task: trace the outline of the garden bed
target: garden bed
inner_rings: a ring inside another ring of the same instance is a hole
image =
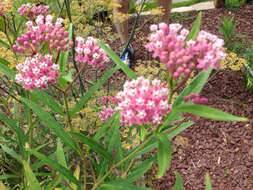
[[[183,146],[175,144],[176,148],[173,155],[171,167],[163,178],[158,180],[154,178],[148,182],[152,188],[159,190],[164,190],[171,189],[175,182],[174,171],[178,171],[182,176],[184,183],[184,188],[188,190],[197,190],[204,189],[204,177],[206,172],[209,172],[213,183],[213,189],[236,190],[253,190],[253,174],[252,176],[253,164],[253,91],[245,91],[245,84],[242,71],[232,71],[228,69],[219,71],[213,74],[210,81],[206,84],[201,94],[209,99],[208,105],[236,115],[249,118],[251,121],[245,123],[212,121],[205,119],[199,119],[194,126],[187,129],[180,135],[187,143]],[[236,11],[230,11],[226,9],[219,9],[203,11],[203,15],[201,29],[202,29],[222,37],[216,26],[221,24],[221,16],[230,17],[234,16],[234,20],[238,23],[236,29],[236,33],[247,35],[244,41],[253,40],[253,5],[248,5]],[[135,69],[137,60],[152,60],[151,54],[146,51],[143,45],[146,38],[149,34],[149,27],[154,21],[147,16],[140,19],[137,32],[132,43],[135,49],[135,59],[132,68]],[[173,21],[179,22],[189,29],[192,25],[198,13],[196,12],[192,12],[182,14],[172,15]],[[125,79],[125,75],[120,73],[110,81],[118,84]],[[119,50],[120,46],[119,42],[110,44],[115,51]]]

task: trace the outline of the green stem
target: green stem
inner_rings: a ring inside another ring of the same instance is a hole
[[[150,137],[143,142],[143,144],[142,144],[135,150],[123,159],[111,167],[109,171],[100,179],[97,181],[91,190],[94,190],[107,178],[113,171],[115,169],[123,163],[128,160],[134,155],[138,152],[143,148],[153,139],[154,135],[151,135]]]
[[[64,98],[64,102],[66,110],[67,116],[67,120],[68,124],[72,131],[73,131],[73,127],[71,123],[71,116],[70,115],[68,103],[66,93],[64,92],[63,94]]]
[[[134,36],[136,27],[137,27],[137,24],[142,11],[146,0],[142,0],[140,9],[138,13],[137,12],[137,16],[133,27],[131,33],[130,37],[126,45],[125,46],[125,47],[121,55],[119,56],[122,57],[124,55],[127,50],[128,47],[130,43]]]
[[[70,4],[69,0],[64,0],[66,6],[68,18],[70,22],[71,24],[72,22],[72,20],[70,8]],[[77,73],[79,72],[79,70],[76,63],[75,58],[75,47],[76,46],[74,45],[71,50],[72,50],[72,58],[73,64]],[[84,94],[85,90],[83,82],[80,76],[79,77],[78,76],[79,80],[81,92],[82,96]],[[75,33],[74,33],[75,31],[73,26],[72,33],[72,40],[74,44],[75,44]]]

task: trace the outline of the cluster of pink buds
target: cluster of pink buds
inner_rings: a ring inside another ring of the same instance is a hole
[[[173,74],[173,78],[178,78],[182,76],[187,76],[195,69],[202,69],[206,70],[208,67],[212,66],[216,69],[220,66],[219,62],[227,56],[222,48],[224,41],[216,36],[204,31],[200,31],[195,41],[191,40],[186,42],[186,39],[189,33],[187,29],[182,28],[182,25],[178,24],[172,24],[168,25],[164,23],[160,23],[159,25],[151,25],[150,29],[151,33],[150,37],[148,38],[149,42],[145,47],[151,52],[153,52],[153,57],[158,57],[162,63],[166,64],[169,72]]]
[[[118,99],[114,97],[104,96],[98,99],[98,103],[101,105],[106,105],[111,104],[116,105],[118,103]]]
[[[201,104],[206,105],[208,103],[208,99],[204,97],[202,97],[198,94],[190,94],[189,96],[185,96],[184,99],[185,102],[192,100],[193,100],[193,104]]]
[[[92,37],[88,37],[86,41],[81,37],[77,37],[76,40],[76,45],[75,49],[76,55],[75,60],[78,62],[83,63],[87,63],[93,67],[97,67],[102,68],[104,67],[104,63],[108,63],[110,61],[108,57],[104,51],[99,45],[97,41]]]
[[[136,80],[128,81],[124,84],[124,88],[123,91],[119,92],[116,97],[118,101],[118,103],[113,110],[111,106],[104,109],[101,113],[100,111],[100,116],[103,121],[107,120],[112,114],[119,110],[121,113],[121,124],[130,126],[134,124],[138,124],[138,125],[151,123],[157,125],[161,123],[162,119],[171,108],[171,107],[168,103],[169,89],[160,80],[156,79],[152,81],[147,80],[143,77],[138,77]]]
[[[55,83],[59,75],[59,66],[53,62],[53,58],[51,55],[47,55],[43,56],[40,54],[36,54],[35,56],[26,58],[26,60],[22,63],[17,65],[16,68],[21,72],[17,74],[15,78],[17,82],[23,85],[23,88],[32,90],[37,87],[38,89],[42,89],[47,87],[47,84],[54,83]]]
[[[29,3],[25,4],[23,4],[18,10],[18,11],[21,16],[25,16],[29,19],[34,20],[37,16],[42,15],[46,16],[47,14],[48,16],[50,9],[49,11],[49,6],[45,5],[37,5]]]
[[[73,42],[69,40],[68,36],[68,32],[64,30],[63,26],[62,28],[63,19],[58,17],[55,23],[53,23],[53,18],[50,14],[45,17],[41,15],[36,18],[35,25],[34,25],[32,21],[29,21],[25,24],[29,27],[29,30],[24,34],[17,38],[17,41],[19,45],[13,45],[13,49],[19,53],[23,53],[29,56],[36,55],[43,46],[43,42],[47,42],[49,44],[49,48],[51,51],[55,50],[59,52],[61,51],[65,51],[70,47],[68,46],[73,46]]]

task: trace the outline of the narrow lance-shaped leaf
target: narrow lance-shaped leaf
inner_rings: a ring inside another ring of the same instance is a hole
[[[41,190],[41,187],[39,183],[36,178],[36,177],[32,171],[28,163],[24,160],[22,161],[23,163],[24,169],[27,182],[27,185],[28,189],[35,190]]]
[[[77,179],[79,179],[80,173],[80,167],[78,164],[75,170],[74,175]],[[78,188],[74,183],[70,183],[70,187],[74,190],[78,190]]]
[[[211,73],[212,69],[213,68],[208,68],[208,70],[206,71],[201,71],[192,81],[179,95],[176,99],[173,104],[173,108],[174,107],[178,106],[183,103],[183,100],[186,95],[189,95],[193,93],[200,93],[200,92],[205,84]]]
[[[158,142],[158,152],[157,156],[158,160],[158,178],[161,178],[163,176],[167,169],[171,161],[172,147],[170,142],[165,134],[157,134]]]
[[[91,147],[91,149],[99,153],[109,160],[112,160],[112,158],[111,154],[106,151],[100,144],[91,138],[85,136],[79,133],[71,132],[69,133],[74,137],[78,139],[83,143]]]
[[[211,178],[210,177],[208,173],[206,173],[206,178],[205,176],[206,180],[205,183],[206,185],[205,190],[212,190]]]
[[[2,40],[0,38],[0,45],[1,45],[6,48],[9,49],[10,49],[10,48],[9,44],[8,44]]]
[[[128,176],[127,174],[126,180],[130,182],[131,183],[135,181],[136,181],[148,171],[152,165],[152,164],[154,160],[155,159],[148,159],[150,160],[146,160],[142,162],[134,168],[130,170]]]
[[[9,79],[14,80],[16,74],[15,71],[11,70],[6,64],[6,62],[2,60],[2,62],[0,59],[0,72],[4,73]]]
[[[174,172],[176,177],[176,181],[174,185],[172,190],[183,190],[183,182],[182,178],[178,172]]]
[[[175,130],[174,130],[168,134],[167,135],[168,140],[170,140],[183,131],[195,123],[191,121],[187,122],[186,122],[175,128]],[[141,150],[132,156],[130,159],[132,159],[143,154],[152,150],[156,148],[158,144],[156,138],[154,138],[151,142],[146,145],[148,146],[146,146]],[[139,144],[136,148],[129,152],[129,154],[133,151],[140,146]],[[163,132],[166,133],[166,131]]]
[[[128,77],[132,79],[136,79],[137,77],[137,76],[134,72],[133,70],[132,70],[125,64],[123,62],[119,57],[119,56],[114,53],[111,49],[102,42],[100,41],[98,41],[99,45],[102,47],[109,57],[113,60],[115,64],[119,66]]]
[[[184,112],[192,114],[198,116],[204,117],[215,120],[226,121],[247,121],[247,118],[240,117],[234,116],[230,114],[224,112],[220,110],[217,110],[217,109],[202,105],[183,105],[176,108],[176,109],[181,111]]]
[[[43,108],[36,104],[25,98],[20,99],[37,114],[36,115],[45,123],[47,127],[51,129],[64,143],[69,146],[78,153],[79,153],[79,149],[78,149],[76,144],[74,140],[66,133],[62,127],[47,111],[43,110]]]
[[[66,67],[68,60],[69,50],[65,51],[64,52],[62,51],[60,55],[59,60],[60,71],[63,73],[65,73]],[[72,38],[73,25],[74,24],[70,23],[68,31],[69,35],[69,40],[73,39]]]
[[[55,170],[59,172],[70,181],[74,182],[78,187],[79,188],[81,189],[81,184],[79,180],[77,180],[69,170],[56,162],[55,161],[50,159],[46,156],[34,150],[30,149],[28,149],[29,152],[38,158],[44,161],[46,161],[44,162]]]
[[[34,89],[32,93],[32,94],[36,96],[37,99],[41,101],[44,105],[48,106],[51,110],[56,112],[57,113],[61,115],[64,115],[64,112],[61,106],[54,101],[54,99],[43,90]]]
[[[202,16],[202,12],[199,12],[197,19],[196,19],[192,28],[186,39],[186,41],[190,40],[192,40],[190,39],[195,40],[197,36],[200,29],[201,22]]]
[[[2,144],[1,146],[2,150],[14,158],[21,163],[22,163],[22,159],[19,154],[18,156],[18,153],[17,153],[12,149]]]
[[[67,165],[65,157],[64,152],[62,145],[62,144],[59,138],[57,140],[57,147],[56,151],[58,163],[64,167],[67,168]]]
[[[74,107],[71,111],[71,116],[72,116],[83,108],[84,106],[89,100],[94,93],[95,92],[103,85],[105,81],[109,79],[119,68],[119,67],[115,66],[117,67],[112,68],[105,73],[102,78],[100,78],[98,82],[90,88],[89,89],[86,93]]]

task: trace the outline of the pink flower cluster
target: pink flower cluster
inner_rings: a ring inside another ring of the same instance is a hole
[[[108,57],[104,51],[99,45],[96,40],[92,37],[88,37],[86,41],[81,37],[77,37],[76,40],[76,45],[75,49],[76,55],[75,60],[78,62],[83,63],[87,63],[93,67],[97,67],[102,68],[104,67],[104,63],[108,63],[110,61]]]
[[[136,80],[128,81],[124,84],[124,88],[123,91],[119,92],[116,97],[119,103],[114,108],[110,106],[108,107],[104,107],[104,111],[100,112],[100,116],[103,121],[107,120],[112,114],[119,110],[121,113],[121,124],[130,126],[134,124],[138,124],[138,125],[151,123],[157,125],[161,123],[162,119],[171,108],[171,107],[168,103],[169,89],[160,80],[156,79],[150,81],[142,77],[138,77]]]
[[[43,56],[40,54],[36,54],[35,56],[26,58],[26,60],[22,63],[17,65],[16,68],[21,72],[17,74],[15,78],[17,82],[23,85],[23,88],[32,90],[37,87],[38,89],[42,89],[47,87],[47,84],[54,83],[56,82],[56,78],[58,78],[59,74],[59,66],[55,64],[54,65],[53,58],[51,55],[47,55]]]
[[[28,4],[23,4],[18,10],[18,11],[21,16],[25,16],[30,19],[32,20],[36,18],[36,17],[40,15],[44,15],[44,16],[48,15],[50,10],[49,11],[49,6],[44,5],[40,5],[36,6],[35,4],[27,3]]]
[[[32,21],[29,21],[25,24],[28,26],[29,30],[24,34],[17,38],[17,41],[19,45],[13,45],[13,49],[18,52],[20,53],[24,53],[27,55],[31,56],[37,54],[39,51],[43,46],[43,42],[45,42],[49,43],[49,47],[51,51],[56,50],[59,52],[61,51],[65,51],[69,48],[68,47],[73,45],[73,42],[68,40],[68,32],[63,29],[62,24],[64,20],[61,18],[57,18],[56,22],[54,24],[53,22],[53,18],[50,14],[45,17],[41,15],[36,18],[35,25],[34,25]]]
[[[186,102],[190,100],[193,100],[193,104],[201,104],[206,105],[208,103],[208,99],[204,97],[200,97],[200,95],[198,94],[190,94],[189,96],[185,96],[184,99],[185,103]]]
[[[183,75],[189,75],[193,69],[202,69],[206,70],[208,67],[213,66],[216,70],[220,65],[219,61],[225,58],[226,55],[222,47],[224,45],[224,41],[216,36],[209,33],[205,31],[200,31],[195,41],[191,40],[186,42],[186,39],[190,31],[181,27],[183,26],[179,24],[172,24],[168,25],[164,23],[160,23],[159,25],[150,25],[151,34],[149,38],[148,37],[149,43],[145,47],[151,52],[153,52],[153,57],[158,57],[162,63],[166,64],[169,72],[173,74],[173,78],[178,78]]]

